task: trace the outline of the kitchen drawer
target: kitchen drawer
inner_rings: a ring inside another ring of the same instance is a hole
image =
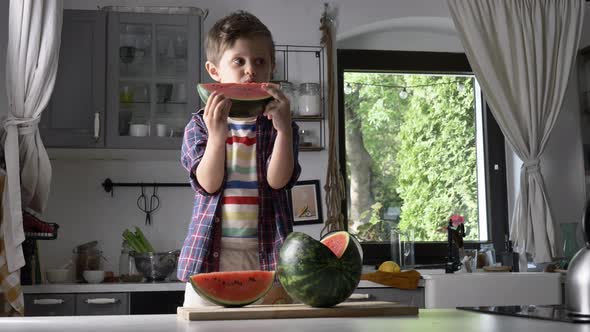
[[[128,293],[81,293],[76,295],[76,315],[124,315],[129,314],[129,306]]]
[[[414,305],[420,308],[425,308],[424,295],[424,288],[418,288],[414,290],[408,290],[393,288],[377,287],[375,288],[360,288],[355,290],[356,297],[366,295],[366,298],[351,300],[349,301],[381,301],[396,302],[409,305]]]
[[[75,294],[24,294],[25,310],[25,316],[67,316],[75,314],[76,302]]]

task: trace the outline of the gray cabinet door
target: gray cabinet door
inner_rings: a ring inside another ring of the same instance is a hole
[[[183,130],[192,113],[198,109],[199,101],[195,88],[199,81],[201,62],[200,57],[201,21],[198,15],[171,15],[111,12],[108,14],[107,81],[107,130],[106,146],[110,148],[154,149],[172,149],[177,150],[181,147]]]
[[[125,315],[129,314],[129,306],[128,293],[85,293],[76,295],[76,315],[80,316],[83,315]]]
[[[45,147],[104,147],[105,74],[106,16],[104,11],[64,10],[59,62],[55,85],[52,96],[47,107],[43,112],[40,127],[40,131]],[[98,135],[95,135],[95,120],[99,121]]]
[[[75,306],[76,308],[75,294],[24,294],[25,310],[25,316],[69,316],[75,314]]]

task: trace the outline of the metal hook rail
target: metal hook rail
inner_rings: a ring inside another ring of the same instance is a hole
[[[117,183],[113,182],[110,178],[106,178],[102,184],[104,190],[108,193],[110,192],[112,197],[114,192],[114,187],[147,187],[151,186],[158,187],[190,187],[190,183],[160,183],[156,182],[146,183],[142,182],[134,183]]]

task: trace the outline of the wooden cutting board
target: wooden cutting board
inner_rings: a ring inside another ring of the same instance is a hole
[[[418,315],[418,307],[391,302],[373,301],[365,301],[363,302],[344,302],[330,308],[316,308],[301,304],[271,305],[253,305],[237,308],[228,308],[217,306],[190,308],[178,307],[177,314],[184,319],[192,321],[203,320],[229,320],[262,319],[299,318],[340,317],[359,317],[382,316],[405,316]]]

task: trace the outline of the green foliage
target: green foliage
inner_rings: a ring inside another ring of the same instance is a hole
[[[366,213],[372,214],[369,222],[358,227],[358,236],[364,240],[380,240],[388,238],[388,227],[381,219],[383,207],[402,206],[399,226],[402,230],[413,228],[417,241],[438,241],[446,239],[446,233],[439,231],[453,213],[465,215],[467,239],[478,239],[478,227],[476,157],[473,77],[405,75],[366,73],[345,73],[345,82],[361,82],[367,85],[353,85],[359,92],[360,105],[355,111],[356,120],[360,120],[364,145],[372,158],[373,187],[372,192],[376,202]],[[383,87],[379,85],[415,86],[409,89],[410,95],[406,100],[399,97],[400,88]],[[464,88],[459,90],[455,81],[462,81]],[[344,97],[351,98],[352,94]]]

